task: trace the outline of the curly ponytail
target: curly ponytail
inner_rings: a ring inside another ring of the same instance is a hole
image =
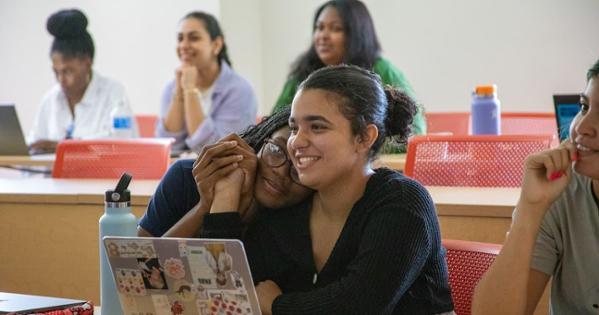
[[[401,144],[405,144],[411,133],[413,118],[417,112],[417,104],[408,94],[392,86],[388,85],[384,87],[385,95],[387,99],[387,114],[384,123],[387,135],[390,138],[395,142]]]

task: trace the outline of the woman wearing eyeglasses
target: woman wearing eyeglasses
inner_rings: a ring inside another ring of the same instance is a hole
[[[202,226],[204,216],[209,210],[213,201],[216,183],[236,169],[240,169],[246,174],[241,196],[237,196],[241,204],[239,208],[245,223],[249,222],[259,207],[280,208],[297,204],[311,194],[311,190],[299,184],[297,173],[287,157],[286,143],[290,133],[288,125],[289,108],[271,115],[257,125],[249,128],[239,136],[233,134],[222,139],[217,143],[205,147],[197,160],[181,160],[172,165],[158,186],[138,227],[138,236],[195,237]]]
[[[243,240],[261,308],[262,314],[453,314],[453,308],[439,226],[432,199],[424,187],[396,171],[384,168],[375,170],[370,166],[388,136],[405,142],[410,133],[410,127],[417,109],[415,102],[405,93],[391,87],[383,88],[379,76],[360,67],[343,65],[322,68],[314,72],[301,84],[293,100],[289,122],[291,133],[287,145],[287,150],[302,184],[313,189],[315,194],[296,205],[271,211],[261,211],[246,232],[239,228],[244,214],[230,211],[238,208],[245,173],[236,170],[215,185],[215,198],[209,213],[205,218],[203,236],[228,238],[238,237]]]

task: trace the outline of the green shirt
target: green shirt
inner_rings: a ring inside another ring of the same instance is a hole
[[[375,64],[372,70],[380,76],[383,83],[399,88],[407,93],[411,97],[416,100],[415,94],[411,86],[403,73],[399,69],[394,66],[387,60],[383,58],[379,58]],[[273,113],[291,104],[299,83],[296,78],[290,78],[285,84],[282,92],[277,100],[273,109]],[[426,133],[426,124],[423,113],[422,108],[420,108],[414,118],[413,123],[412,132],[417,135]],[[386,148],[383,151],[390,153]]]

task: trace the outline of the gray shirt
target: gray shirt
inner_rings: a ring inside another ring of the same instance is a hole
[[[543,219],[534,250],[531,268],[552,276],[551,301],[551,314],[599,314],[599,210],[593,198],[590,178],[580,175],[573,171],[573,178],[568,186],[559,199],[554,202]]]

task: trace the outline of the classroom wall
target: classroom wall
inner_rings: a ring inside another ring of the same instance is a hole
[[[228,52],[232,63],[233,69],[246,78],[254,88],[259,105],[265,105],[263,101],[264,96],[263,73],[264,66],[262,60],[263,51],[268,49],[268,44],[263,42],[262,27],[262,9],[263,5],[262,1],[256,0],[220,0],[220,7],[221,12],[220,19],[228,48]]]
[[[158,113],[160,96],[166,83],[173,78],[175,69],[178,65],[175,49],[178,22],[185,14],[193,10],[203,10],[219,16],[219,0],[182,0],[172,1],[150,0],[54,0],[50,1],[28,0],[0,0],[0,83],[0,102],[16,102],[23,130],[28,133],[31,127],[42,97],[55,83],[49,55],[52,37],[45,28],[47,17],[58,10],[75,7],[81,9],[87,16],[89,21],[88,30],[93,37],[96,49],[94,64],[94,68],[102,74],[124,83],[135,113]]]
[[[599,56],[599,0],[457,0],[449,1],[427,0],[365,0],[366,4],[373,17],[385,57],[389,59],[406,74],[421,101],[429,111],[469,111],[471,92],[476,84],[496,83],[504,111],[552,111],[552,93],[580,93],[584,87],[586,71]],[[313,0],[252,0],[262,6],[263,76],[264,110],[270,110],[281,90],[290,65],[309,45],[312,20],[315,9],[325,1]]]
[[[586,69],[599,57],[599,43],[596,32],[599,28],[599,1],[595,0],[464,0],[444,1],[422,0],[366,0],[382,44],[384,55],[405,73],[428,111],[468,111],[471,91],[476,84],[497,83],[504,111],[552,111],[551,94],[556,93],[579,93],[584,86]],[[157,113],[159,96],[165,83],[172,78],[177,61],[174,51],[177,21],[191,9],[203,9],[219,16],[224,30],[234,69],[250,80],[256,91],[262,113],[269,113],[282,87],[291,64],[310,44],[313,13],[322,1],[318,0],[180,0],[166,3],[158,0],[99,1],[85,0],[0,0],[0,86],[0,101],[16,101],[24,130],[29,131],[42,94],[54,84],[48,53],[51,39],[45,29],[45,21],[48,15],[60,8],[77,6],[88,14],[91,31],[97,46],[96,69],[104,74],[117,79],[126,86],[136,113]]]

